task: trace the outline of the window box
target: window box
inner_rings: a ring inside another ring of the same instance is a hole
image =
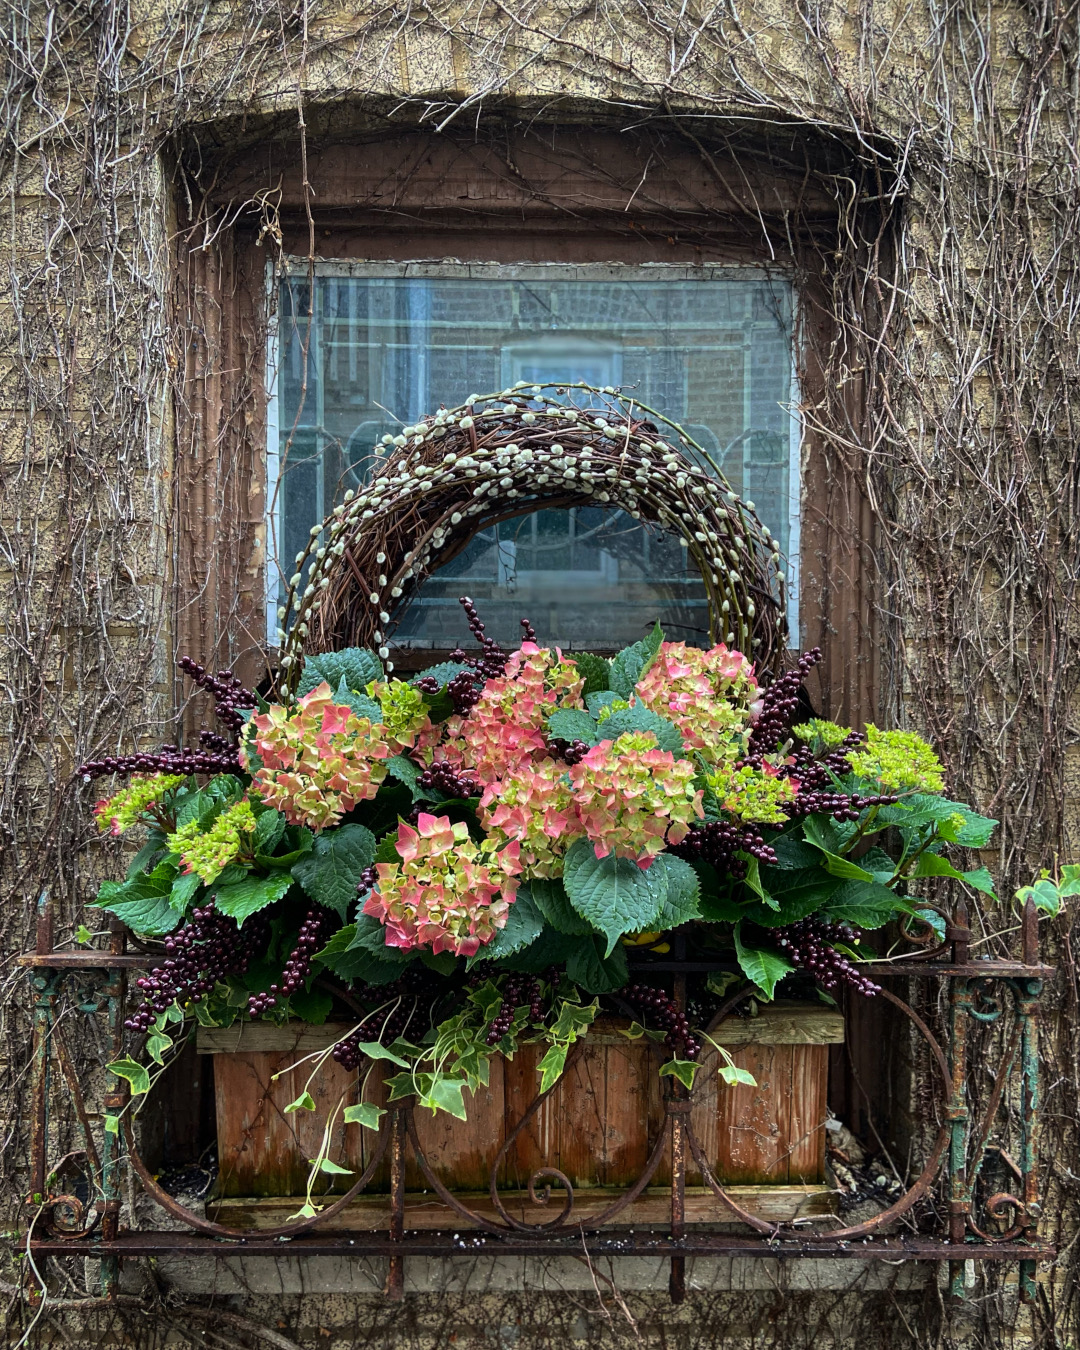
[[[621,1034],[626,1024],[609,1018],[596,1022],[564,1077],[511,1142],[504,1147],[538,1094],[537,1047],[526,1046],[513,1060],[493,1060],[490,1086],[471,1097],[467,1122],[417,1109],[414,1115],[418,1143],[432,1171],[448,1189],[465,1194],[487,1192],[494,1163],[500,1191],[519,1206],[531,1176],[550,1167],[568,1176],[576,1194],[575,1214],[584,1220],[638,1180],[665,1125],[660,1060],[650,1042]],[[821,1004],[782,1002],[761,1008],[756,1018],[728,1017],[713,1034],[738,1066],[752,1072],[758,1086],[724,1086],[706,1060],[690,1117],[714,1174],[750,1212],[780,1221],[832,1212],[824,1168],[829,1045],[843,1042],[842,1014]],[[270,1198],[303,1196],[328,1113],[339,1099],[355,1100],[357,1076],[328,1059],[310,1086],[316,1112],[285,1112],[302,1085],[288,1067],[348,1033],[348,1025],[243,1024],[224,1029],[199,1028],[198,1050],[213,1055],[219,1167],[217,1218],[235,1227],[297,1207],[270,1203]],[[330,1152],[353,1176],[339,1178],[336,1193],[342,1193],[371,1161],[379,1142],[372,1132],[340,1127]],[[429,1193],[429,1183],[412,1157],[406,1165],[407,1226],[445,1227],[448,1215]],[[384,1159],[359,1203],[349,1210],[349,1222],[379,1227],[386,1204],[375,1195],[389,1187],[389,1168]],[[670,1161],[662,1159],[634,1213],[639,1222],[667,1215]],[[688,1202],[690,1222],[730,1219],[720,1202],[704,1191],[701,1172],[690,1169]],[[387,1096],[381,1084],[366,1096],[382,1106]]]

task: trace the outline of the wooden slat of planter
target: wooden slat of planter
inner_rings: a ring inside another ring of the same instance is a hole
[[[792,1047],[788,1045],[754,1045],[734,1047],[731,1052],[734,1063],[752,1074],[758,1086],[739,1085],[718,1089],[716,1170],[722,1179],[740,1182],[787,1181],[789,1142],[787,1127],[792,1074]]]
[[[792,1074],[789,1101],[788,1136],[790,1143],[787,1174],[790,1183],[818,1183],[824,1180],[826,1138],[824,1125],[828,1114],[827,1099],[828,1049],[826,1044],[792,1046]]]
[[[760,1006],[755,1017],[728,1016],[712,1034],[714,1040],[727,1047],[755,1044],[783,1045],[830,1044],[843,1043],[845,1036],[845,1023],[841,1011],[827,1006],[785,1001],[778,1001],[772,1004]]]
[[[346,1105],[355,1100],[355,1077],[331,1060],[322,1067],[309,1087],[317,1110],[285,1113],[283,1107],[300,1094],[309,1068],[297,1070],[284,1079],[272,1082],[273,1075],[297,1062],[293,1052],[220,1055],[214,1067],[220,1170],[218,1192],[227,1195],[303,1194],[311,1160],[318,1152],[328,1116],[344,1094]],[[356,1167],[360,1148],[356,1128],[339,1124],[332,1133],[330,1156],[344,1166]]]
[[[728,1187],[732,1200],[756,1216],[771,1222],[827,1217],[833,1213],[833,1194],[826,1186],[761,1185]],[[277,1226],[296,1210],[295,1198],[253,1198],[218,1200],[207,1205],[208,1217],[231,1226],[265,1228]],[[411,1193],[406,1196],[405,1225],[406,1230],[468,1229],[472,1226],[431,1195]],[[390,1213],[386,1196],[363,1196],[351,1203],[344,1212],[328,1220],[323,1231],[370,1231],[388,1228]],[[619,1214],[618,1226],[665,1226],[670,1220],[670,1192],[664,1187],[650,1187],[639,1200]],[[687,1188],[686,1211],[688,1223],[738,1227],[720,1201],[703,1188]],[[506,1191],[500,1197],[512,1216],[526,1223],[546,1223],[560,1211],[562,1191],[555,1189],[548,1207],[531,1205],[526,1192]],[[595,1188],[576,1192],[573,1221],[586,1223],[622,1193],[624,1188]],[[481,1217],[498,1220],[488,1192],[459,1192],[462,1202]]]

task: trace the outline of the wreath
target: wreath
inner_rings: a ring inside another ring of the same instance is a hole
[[[520,384],[497,393],[471,396],[463,405],[428,416],[375,445],[373,477],[359,493],[349,490],[296,556],[286,601],[278,612],[285,684],[295,688],[304,655],[355,646],[373,648],[387,661],[393,629],[426,578],[460,554],[478,532],[542,508],[605,507],[680,536],[701,576],[710,614],[710,639],[752,654],[757,670],[779,670],[787,635],[780,542],[760,521],[753,503],[740,500],[710,455],[678,425],[627,394],[582,384]]]

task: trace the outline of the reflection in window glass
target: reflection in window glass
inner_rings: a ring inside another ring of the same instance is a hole
[[[271,442],[272,546],[286,578],[314,523],[324,518],[345,490],[365,482],[376,441],[428,412],[520,382],[578,381],[618,387],[679,423],[711,454],[735,489],[750,500],[789,554],[797,553],[797,483],[793,483],[792,302],[788,282],[744,269],[460,265],[442,267],[324,264],[311,285],[306,272],[281,281]],[[535,511],[480,534],[462,554],[425,584],[396,631],[396,639],[453,646],[463,634],[457,596],[467,590],[479,602],[490,632],[502,640],[516,640],[520,615],[529,616],[541,640],[588,647],[617,647],[637,639],[659,618],[670,637],[705,644],[709,627],[702,589],[679,541],[614,512],[591,508]]]

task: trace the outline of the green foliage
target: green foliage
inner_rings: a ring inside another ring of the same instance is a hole
[[[590,694],[608,690],[611,671],[611,662],[605,658],[586,652],[575,652],[572,658],[585,681],[582,693],[587,698]]]
[[[105,881],[101,885],[93,904],[113,914],[134,931],[149,936],[162,936],[171,932],[179,925],[181,915],[172,904],[173,887],[180,875],[174,861],[166,858],[150,872],[137,875],[124,882]]]
[[[381,680],[384,676],[383,665],[375,653],[367,649],[353,647],[336,652],[323,653],[306,657],[297,687],[297,695],[301,697],[310,692],[325,680],[336,694],[343,682],[346,690],[356,694],[363,694],[368,684],[373,680]],[[377,715],[376,720],[381,720],[381,715]]]
[[[247,918],[279,900],[286,894],[292,884],[292,877],[289,873],[277,872],[265,878],[252,875],[234,884],[216,887],[217,908],[220,913],[233,917],[241,926]]]
[[[568,742],[582,741],[589,745],[595,745],[601,738],[596,722],[590,714],[580,709],[559,709],[547,719],[547,732],[550,737]]]
[[[1065,899],[1080,894],[1080,864],[1065,864],[1060,869],[1060,873],[1056,875],[1047,870],[1041,871],[1038,879],[1033,884],[1017,889],[1016,900],[1022,907],[1030,897],[1038,910],[1053,917],[1058,914]]]
[[[357,897],[357,887],[362,873],[373,861],[376,849],[375,837],[365,826],[348,822],[333,830],[325,831],[315,837],[311,853],[293,865],[292,875],[315,901],[335,911],[344,921]]]
[[[627,731],[643,731],[652,732],[660,749],[671,752],[681,758],[684,754],[684,746],[678,731],[670,721],[641,704],[635,704],[630,707],[614,711],[598,724],[598,737],[605,740],[613,740]]]
[[[748,979],[758,986],[765,998],[770,1001],[773,997],[776,984],[794,969],[791,963],[774,951],[767,949],[756,949],[744,945],[738,925],[734,931],[734,938],[736,954],[739,965]]]
[[[665,638],[658,622],[647,637],[622,650],[612,659],[609,680],[610,689],[626,699],[633,693],[635,686],[645,673],[655,658]]]
[[[667,873],[653,866],[643,871],[635,862],[610,855],[597,859],[593,845],[586,838],[575,840],[566,854],[564,866],[564,884],[571,903],[576,911],[607,938],[607,955],[623,935],[647,930],[667,898]]]

